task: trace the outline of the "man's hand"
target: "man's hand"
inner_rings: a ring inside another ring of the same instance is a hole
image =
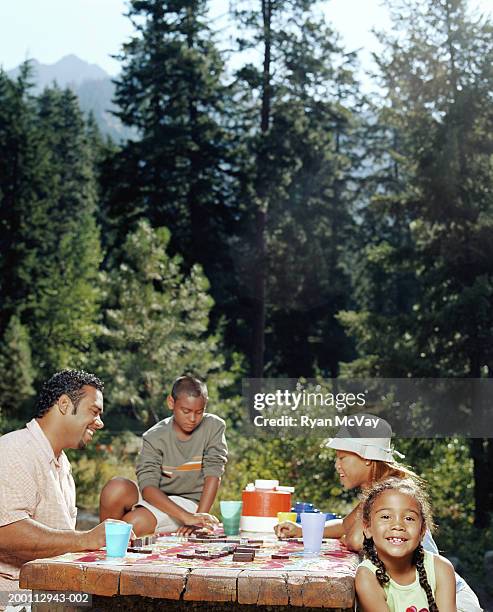
[[[274,530],[279,539],[283,539],[293,537],[302,537],[302,529],[295,523],[291,521],[284,521],[274,527]]]
[[[83,533],[83,550],[98,550],[106,545],[105,528],[105,522],[102,522],[92,529]],[[130,541],[136,538],[135,534],[132,529],[130,536]]]
[[[105,526],[104,521],[92,529],[88,531],[84,532],[81,544],[84,550],[97,550],[101,548],[106,545],[105,530]]]
[[[15,556],[24,561],[30,561],[36,559],[54,557],[69,552],[78,552],[86,550],[97,550],[103,547],[106,543],[104,521],[89,531],[76,531],[68,529],[54,529],[28,518],[0,527],[0,553],[11,553],[15,550]]]
[[[208,513],[193,513],[185,512],[180,518],[182,523],[183,521],[185,527],[205,528],[206,529],[213,530],[215,526],[219,524],[219,520],[215,516]]]

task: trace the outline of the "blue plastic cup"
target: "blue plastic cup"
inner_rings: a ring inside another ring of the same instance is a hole
[[[301,513],[306,512],[314,512],[313,507],[314,509],[313,503],[307,502],[297,501],[293,507],[290,510],[297,513],[297,517],[296,521],[298,524],[301,523]]]
[[[305,553],[320,554],[326,517],[324,513],[315,513],[311,512],[309,513],[302,513],[301,516],[302,533],[304,548]]]
[[[295,511],[300,512],[309,512],[313,510],[313,504],[314,503],[297,501],[295,505]]]
[[[132,528],[132,524],[121,521],[111,519],[105,520],[106,551],[107,557],[124,557],[126,554]]]

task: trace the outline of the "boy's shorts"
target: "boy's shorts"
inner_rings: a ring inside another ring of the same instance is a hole
[[[142,497],[139,490],[139,499],[137,503],[134,507],[142,506],[151,512],[155,517],[157,521],[156,530],[158,532],[174,532],[184,525],[178,522],[167,514],[145,501]],[[191,513],[195,513],[199,505],[195,501],[179,496],[169,495],[169,499],[182,508]]]

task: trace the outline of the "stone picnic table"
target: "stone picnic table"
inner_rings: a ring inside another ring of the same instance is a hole
[[[145,559],[130,565],[107,562],[103,552],[79,554],[77,559],[64,555],[57,560],[45,559],[26,563],[21,569],[20,587],[34,591],[62,591],[92,594],[92,610],[150,610],[154,609],[221,612],[251,610],[254,605],[256,610],[286,610],[298,607],[305,610],[325,608],[336,612],[351,612],[354,608],[354,577],[359,557],[348,551],[336,540],[324,541],[321,555],[312,562],[303,560],[300,554],[303,545],[298,542],[289,544],[291,552],[297,553],[301,560],[297,563],[273,562],[270,554],[277,551],[286,552],[286,542],[268,541],[268,549],[255,567],[241,562],[236,564],[226,561],[226,566],[210,562],[200,563],[176,558],[176,548],[170,549],[166,538],[160,538],[161,543],[169,548],[147,563]],[[33,603],[32,611],[88,610],[87,607],[65,607],[52,604]],[[99,560],[88,560],[90,554],[99,554]]]

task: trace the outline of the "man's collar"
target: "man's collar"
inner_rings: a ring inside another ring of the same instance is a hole
[[[59,454],[61,455],[57,458],[55,457],[53,448],[50,443],[43,430],[35,417],[31,421],[26,424],[28,430],[34,438],[42,450],[49,462],[49,463],[53,462],[57,468],[60,468],[63,451]]]

